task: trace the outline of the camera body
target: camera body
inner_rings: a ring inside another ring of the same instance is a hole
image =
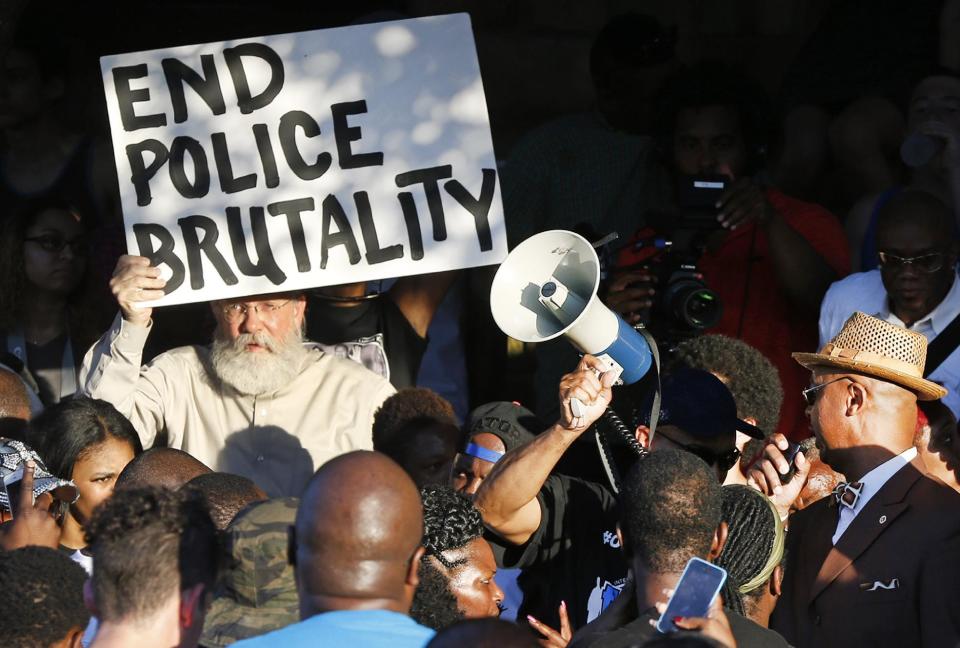
[[[677,210],[649,211],[644,215],[647,226],[638,231],[618,255],[617,266],[620,272],[646,268],[653,277],[655,293],[648,326],[656,337],[669,348],[682,340],[699,334],[717,324],[722,314],[722,304],[718,295],[705,284],[697,267],[708,237],[721,228],[717,216],[716,204],[728,186],[729,178],[722,176],[683,176],[677,179]]]
[[[667,339],[685,338],[715,326],[719,321],[722,311],[720,299],[704,282],[697,268],[697,259],[678,251],[671,250],[649,266],[656,278],[656,291],[652,313],[653,323],[660,322],[667,328],[664,332]]]

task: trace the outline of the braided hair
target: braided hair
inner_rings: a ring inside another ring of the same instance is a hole
[[[482,537],[484,527],[481,515],[470,499],[448,486],[428,485],[421,489],[424,515],[424,530],[423,545],[426,550],[424,557],[433,556],[449,570],[463,564],[463,560],[451,561],[443,555],[444,552],[461,548],[473,540]]]
[[[410,614],[413,619],[422,625],[438,630],[449,626],[463,619],[464,615],[449,585],[449,577],[430,560],[431,555],[449,571],[465,563],[465,559],[451,560],[444,556],[444,552],[460,549],[475,539],[482,537],[484,527],[480,513],[469,498],[447,486],[429,485],[420,490],[423,506],[424,530],[422,544],[426,550],[418,567],[419,583],[414,593]]]
[[[726,542],[716,564],[726,570],[728,574],[722,593],[726,607],[742,615],[746,614],[745,605],[751,605],[762,592],[773,571],[783,561],[783,527],[775,508],[767,497],[751,488],[741,485],[730,485],[722,487],[722,520],[728,523],[729,530]]]

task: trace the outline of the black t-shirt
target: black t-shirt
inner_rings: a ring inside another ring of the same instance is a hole
[[[392,299],[387,294],[373,299],[367,300],[351,306],[342,306],[315,296],[309,296],[306,316],[307,338],[324,345],[341,345],[345,343],[358,343],[361,348],[343,349],[343,355],[362,362],[365,366],[380,373],[374,365],[378,364],[377,355],[384,351],[389,373],[389,381],[398,389],[415,386],[421,361],[427,345],[427,339],[419,336]],[[341,355],[338,348],[336,354]]]
[[[620,628],[609,632],[589,633],[590,628],[585,628],[572,639],[570,645],[575,648],[631,648],[635,646],[642,646],[645,641],[660,633],[649,623],[660,616],[654,608],[649,608],[635,620]],[[777,633],[761,626],[729,609],[725,609],[738,648],[788,648],[789,644]]]
[[[525,545],[516,547],[494,537],[491,542],[499,565],[507,568],[518,567],[523,570],[517,582],[525,598],[516,618],[520,619],[529,614],[554,628],[559,627],[558,607],[561,601],[566,601],[572,627],[576,629],[596,618],[619,594],[626,580],[627,566],[616,534],[617,514],[615,497],[602,485],[562,475],[551,475],[538,495],[542,513],[540,526]]]

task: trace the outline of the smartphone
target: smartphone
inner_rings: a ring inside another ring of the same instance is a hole
[[[3,478],[3,483],[12,516],[15,517],[18,513],[17,508],[20,503],[20,496],[24,471],[24,466],[22,463],[17,469]]]
[[[780,474],[780,482],[786,484],[792,479],[796,472],[796,468],[795,461],[797,454],[801,451],[802,447],[799,443],[792,442],[788,442],[788,448],[784,453],[784,457],[788,464],[788,472],[785,474]]]
[[[687,564],[677,584],[664,612],[657,623],[657,630],[663,633],[675,632],[681,629],[674,625],[672,619],[676,617],[705,617],[711,605],[727,578],[727,572],[722,568],[694,556]]]

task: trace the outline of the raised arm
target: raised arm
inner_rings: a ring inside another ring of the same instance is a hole
[[[516,545],[523,545],[540,526],[542,512],[537,496],[550,473],[565,451],[603,412],[612,399],[610,386],[615,378],[611,373],[599,375],[604,369],[602,363],[591,355],[585,355],[573,372],[565,375],[560,382],[561,419],[532,441],[508,453],[497,463],[476,494],[475,503],[482,514],[486,525],[505,540]],[[587,405],[582,417],[575,417],[570,402],[575,398]]]
[[[137,306],[137,302],[157,299],[163,296],[164,280],[159,277],[159,269],[149,265],[149,260],[143,257],[124,255],[119,259],[110,285],[120,307],[120,312],[111,327],[85,355],[79,377],[81,393],[109,402],[132,421],[145,447],[150,447],[163,424],[162,404],[165,385],[164,373],[160,367],[141,371],[143,348],[150,330],[152,309]]]

